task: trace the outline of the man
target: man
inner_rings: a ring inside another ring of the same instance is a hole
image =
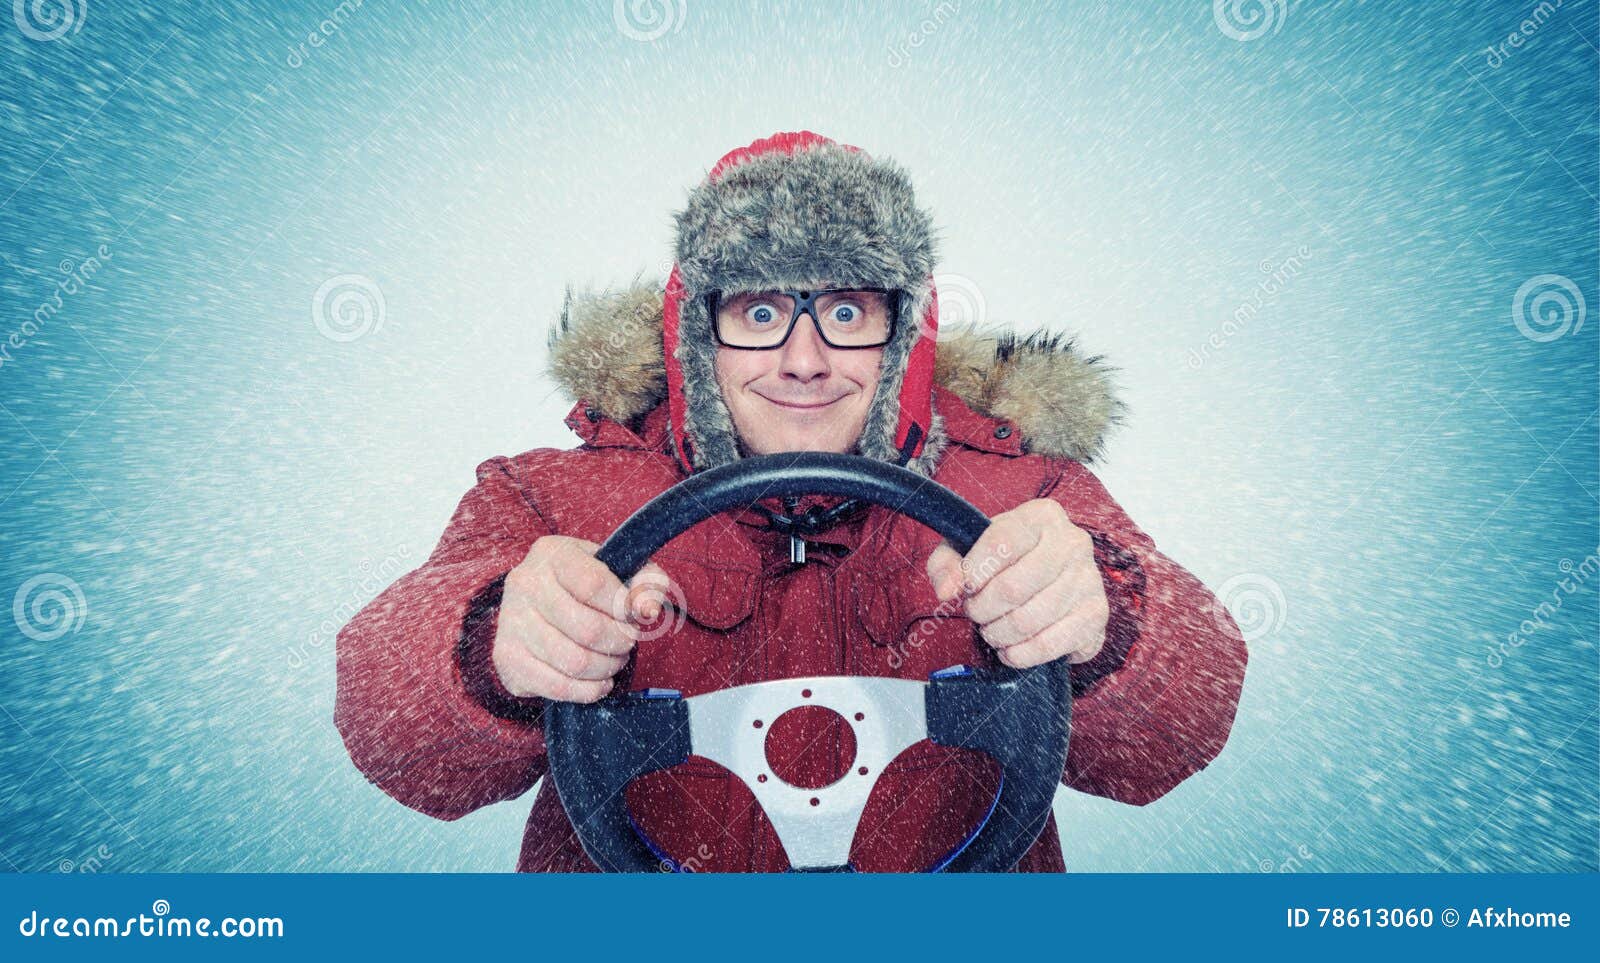
[[[1216,757],[1232,727],[1247,652],[1234,622],[1193,576],[1159,552],[1085,467],[1118,413],[1103,369],[1056,338],[988,339],[971,332],[938,342],[932,223],[898,166],[808,132],[774,135],[722,157],[677,216],[676,266],[664,291],[642,288],[572,300],[552,338],[552,375],[578,401],[565,421],[583,440],[575,450],[541,449],[485,462],[431,557],[362,610],[339,635],[337,725],[358,768],[401,803],[445,820],[524,793],[548,771],[540,723],[545,700],[592,701],[609,694],[631,654],[630,688],[677,688],[686,696],[754,682],[819,674],[921,678],[948,665],[999,661],[1019,668],[1067,658],[1076,702],[1065,786],[1142,806],[1161,796]],[[593,556],[598,544],[642,504],[692,473],[752,455],[801,450],[851,452],[905,466],[957,491],[994,520],[965,559],[908,517],[836,497],[776,498],[711,518],[674,539],[625,587]],[[919,742],[882,772],[850,854],[860,870],[918,870],[938,863],[984,818],[998,785],[986,757]],[[702,871],[775,871],[787,866],[781,846],[747,786],[707,760],[696,759],[637,780],[626,792],[632,817],[674,861]],[[850,726],[825,711],[797,718],[766,741],[773,772],[794,785],[823,786],[853,770]],[[533,804],[518,868],[523,871],[593,870],[547,779]],[[1030,872],[1064,868],[1053,821],[1018,868]]]

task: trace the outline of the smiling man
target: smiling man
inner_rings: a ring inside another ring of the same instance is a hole
[[[923,678],[945,666],[996,661],[1020,668],[1066,658],[1075,700],[1065,786],[1137,805],[1152,802],[1212,761],[1227,740],[1247,658],[1236,624],[1194,577],[1156,549],[1087,469],[1117,411],[1104,370],[1055,337],[990,338],[974,331],[939,340],[932,222],[900,167],[808,132],[775,135],[723,156],[677,217],[676,266],[664,289],[639,288],[570,301],[552,338],[552,375],[578,401],[566,419],[583,443],[487,460],[429,560],[370,603],[340,634],[337,724],[358,767],[403,804],[446,820],[526,792],[548,771],[541,722],[547,700],[594,701],[611,692],[632,655],[629,688],[674,688],[689,696],[754,682],[822,674]],[[797,451],[849,452],[908,467],[958,492],[994,520],[965,558],[905,516],[838,497],[773,498],[711,518],[676,537],[626,586],[593,556],[598,545],[637,508],[691,474],[755,455]],[[851,865],[864,870],[915,870],[939,863],[988,813],[997,778],[986,758],[922,741],[884,768],[851,850]],[[674,860],[706,871],[775,871],[787,867],[781,844],[745,784],[707,760],[695,759],[632,783],[626,797],[635,822]],[[849,773],[855,748],[848,724],[823,712],[772,730],[766,743],[772,771],[793,785],[823,787]],[[527,823],[519,870],[576,871],[593,869],[546,779]],[[1060,871],[1065,864],[1053,823],[1017,868]]]
[[[892,292],[826,289],[817,291],[747,292],[712,298],[711,309],[719,348],[717,363],[717,384],[746,453],[759,454],[806,450],[847,452],[861,434],[878,380],[883,346],[889,340],[896,297]],[[812,328],[792,337],[803,311]]]

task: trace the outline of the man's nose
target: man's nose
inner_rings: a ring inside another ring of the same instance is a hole
[[[810,312],[799,317],[790,336],[781,349],[781,375],[806,382],[828,375],[831,371],[827,344],[822,339]]]

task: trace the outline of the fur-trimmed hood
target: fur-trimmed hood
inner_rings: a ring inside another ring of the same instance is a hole
[[[1107,431],[1121,420],[1123,405],[1115,395],[1109,368],[1099,357],[1084,357],[1071,340],[1059,335],[998,333],[957,329],[940,331],[936,352],[935,381],[980,414],[1009,421],[1021,431],[1026,451],[1091,462],[1102,453]],[[569,290],[559,321],[549,333],[549,374],[572,401],[582,401],[614,421],[629,424],[667,399],[667,385],[661,334],[664,295],[662,284],[637,283],[624,289],[578,295]]]

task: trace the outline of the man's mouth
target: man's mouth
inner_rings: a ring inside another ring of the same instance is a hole
[[[815,410],[827,407],[841,399],[835,398],[824,401],[806,400],[796,400],[792,401],[782,400],[768,396],[759,395],[776,406],[793,410]]]

